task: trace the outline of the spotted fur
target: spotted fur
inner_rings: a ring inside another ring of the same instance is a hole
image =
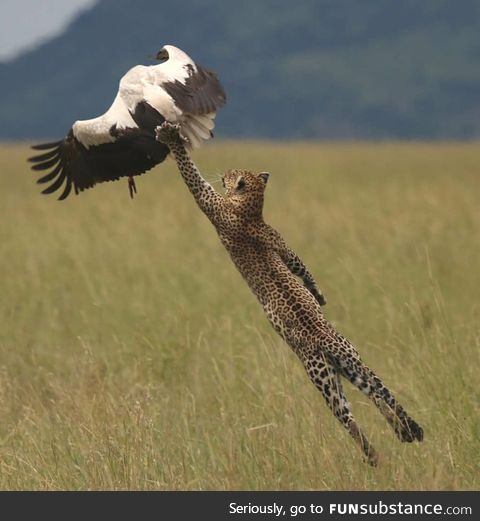
[[[302,361],[311,380],[321,392],[334,415],[348,431],[360,447],[369,463],[375,465],[377,461],[377,454],[358,426],[351,412],[349,403],[344,393],[340,376],[346,378],[372,400],[393,428],[398,438],[403,442],[422,441],[424,431],[406,412],[371,369],[364,364],[354,346],[334,329],[332,325],[324,318],[321,307],[326,302],[313,278],[297,255],[287,247],[280,235],[262,219],[264,193],[268,178],[268,173],[257,174],[244,170],[228,170],[222,178],[226,196],[219,195],[202,177],[187,153],[177,127],[168,123],[157,129],[157,139],[169,146],[184,180],[198,204],[217,230],[219,237],[237,268],[260,302],[271,324]],[[299,281],[297,276],[303,280],[303,286]]]

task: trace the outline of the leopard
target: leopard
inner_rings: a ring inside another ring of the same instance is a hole
[[[237,269],[257,298],[273,328],[300,359],[310,379],[323,396],[327,406],[361,449],[364,461],[373,466],[378,464],[378,455],[355,419],[343,388],[342,378],[354,385],[372,401],[390,425],[401,442],[423,441],[423,428],[411,418],[383,382],[362,360],[355,346],[337,331],[335,327],[324,317],[323,310],[326,300],[310,272],[296,253],[288,247],[279,232],[265,222],[263,218],[264,196],[270,173],[238,169],[227,170],[221,177],[225,193],[219,193],[205,180],[187,152],[185,138],[181,135],[179,126],[166,122],[156,129],[156,139],[168,146],[182,177],[198,206],[215,228],[219,238]]]

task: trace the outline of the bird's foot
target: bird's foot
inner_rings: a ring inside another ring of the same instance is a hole
[[[188,139],[181,134],[181,127],[179,124],[166,121],[160,126],[156,127],[156,140],[162,142],[168,146],[178,144],[183,144],[188,143]]]
[[[129,175],[128,180],[128,186],[131,199],[135,198],[134,197],[134,193],[135,195],[137,192],[135,181],[133,177]]]

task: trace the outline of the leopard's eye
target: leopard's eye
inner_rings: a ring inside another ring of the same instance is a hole
[[[241,189],[245,188],[245,180],[242,178],[240,178],[237,183],[237,190],[243,190]]]

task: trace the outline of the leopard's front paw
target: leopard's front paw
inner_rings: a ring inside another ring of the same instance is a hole
[[[166,121],[160,126],[156,127],[155,131],[156,135],[156,140],[167,145],[168,146],[176,144],[184,144],[186,140],[181,133],[181,127],[179,124]]]

